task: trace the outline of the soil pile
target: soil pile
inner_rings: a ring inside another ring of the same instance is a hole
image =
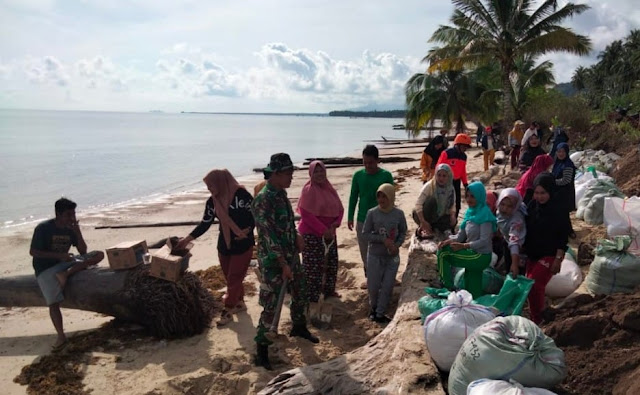
[[[623,154],[621,159],[617,163],[616,168],[612,175],[616,181],[616,183],[623,192],[628,196],[640,196],[640,174],[637,169],[640,169],[640,151],[637,146],[629,149]]]
[[[541,326],[546,334],[554,339],[556,343],[565,353],[566,363],[568,367],[568,376],[556,392],[560,394],[601,394],[605,393],[622,394],[639,392],[626,392],[634,388],[638,389],[638,382],[640,363],[640,289],[633,294],[602,295],[594,297],[584,294],[568,300],[561,309],[549,309],[547,318],[551,321]]]

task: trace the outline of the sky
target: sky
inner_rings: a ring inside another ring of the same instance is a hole
[[[242,1],[220,0],[0,0],[0,108],[69,110],[125,111],[297,112],[319,113],[345,109],[387,109],[404,108],[403,86],[410,76],[427,68],[421,61],[432,45],[428,40],[438,25],[447,24],[453,9],[451,2],[444,0],[246,0]],[[599,52],[611,41],[623,38],[632,29],[640,29],[640,0],[577,0],[593,8],[565,23],[574,31],[592,38],[593,50],[589,56],[580,57],[564,54],[550,54],[557,82],[568,82],[576,66],[594,64]]]

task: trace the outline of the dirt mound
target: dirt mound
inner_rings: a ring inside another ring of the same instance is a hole
[[[587,130],[571,130],[567,131],[572,145],[584,146],[596,150],[603,150],[607,152],[614,152],[618,153],[623,152],[633,143],[625,133],[619,127],[617,123],[603,121],[593,125]]]
[[[640,151],[637,146],[626,150],[626,153],[622,154],[622,158],[617,162],[616,167],[612,175],[616,181],[616,183],[627,196],[640,196],[640,174],[638,170],[640,167]]]
[[[564,351],[569,375],[556,391],[560,394],[595,394],[612,393],[617,385],[621,389],[629,389],[639,386],[633,377],[638,378],[640,365],[640,301],[640,289],[633,294],[621,294],[596,296],[582,295],[561,309],[552,309],[546,313],[552,321],[542,326],[546,334],[554,339],[557,345]]]

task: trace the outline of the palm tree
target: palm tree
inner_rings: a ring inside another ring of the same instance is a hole
[[[557,0],[544,0],[536,10],[533,0],[452,0],[455,9],[451,19],[453,26],[441,25],[433,34],[429,41],[444,44],[431,50],[424,60],[430,61],[429,71],[459,69],[465,66],[476,66],[497,63],[501,71],[501,84],[504,92],[502,105],[504,122],[508,125],[513,121],[511,78],[516,66],[515,61],[518,57],[535,56],[558,51],[584,55],[589,53],[592,44],[587,37],[577,34],[559,24],[564,20],[587,10],[589,6],[569,3],[558,9]]]
[[[591,68],[586,68],[580,65],[574,72],[571,79],[571,82],[574,88],[580,92],[586,89],[589,83],[590,76],[591,72]]]
[[[428,124],[433,125],[435,120],[441,120],[444,127],[448,129],[455,125],[457,132],[465,130],[465,120],[478,121],[474,114],[480,113],[481,96],[485,89],[483,85],[477,81],[472,74],[460,71],[447,71],[434,73],[417,73],[410,78],[405,87],[406,103],[407,108],[406,117],[407,128],[415,135],[419,135],[421,127]]]
[[[510,88],[512,99],[511,105],[514,112],[515,118],[520,119],[523,117],[524,110],[527,104],[527,95],[530,89],[534,88],[543,87],[554,84],[555,80],[552,72],[553,64],[549,61],[545,61],[535,66],[535,58],[526,55],[526,57],[515,60],[515,72],[511,74],[511,83]]]

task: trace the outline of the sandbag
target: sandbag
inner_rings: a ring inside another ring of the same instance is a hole
[[[451,368],[448,380],[449,395],[466,395],[467,388],[473,381],[485,378],[504,380],[514,380],[525,386],[534,387],[551,388],[562,382],[568,372],[563,351],[556,346],[552,338],[546,336],[538,326],[528,319],[518,316],[498,317],[479,327],[466,339],[457,355]]]
[[[631,244],[628,251],[636,254],[640,254],[640,198],[634,197],[623,199],[616,197],[606,197],[604,203],[604,224],[607,228],[607,235],[610,237],[627,235],[631,237]]]
[[[613,182],[600,179],[596,179],[588,188],[578,203],[576,217],[580,219],[584,219],[587,223],[593,225],[602,224],[603,222],[604,198],[613,196],[624,197],[624,195]]]
[[[472,296],[468,291],[462,290],[449,294],[445,307],[429,315],[424,322],[423,328],[425,341],[431,357],[440,369],[448,372],[460,348],[465,340],[477,327],[490,321],[496,316],[493,310],[484,306],[473,303]]]
[[[497,380],[481,379],[473,382],[467,387],[467,395],[556,395],[555,393],[542,388],[530,387],[525,387],[513,380],[507,381]]]
[[[578,152],[573,152],[570,156],[571,161],[575,163],[576,162],[580,161],[583,155],[583,151],[576,151]]]
[[[565,297],[570,295],[579,287],[582,282],[583,278],[581,270],[575,261],[575,260],[570,254],[566,254],[561,266],[560,272],[554,275],[548,283],[545,290],[545,294],[550,297],[555,298]]]
[[[595,250],[596,254],[594,260],[590,266],[589,271],[585,280],[587,290],[594,294],[631,293],[636,286],[640,285],[640,258],[628,252],[631,241],[630,236],[614,236],[612,240],[599,240]]]
[[[498,294],[506,278],[491,267],[489,267],[483,271],[482,286],[483,292],[486,294]],[[461,268],[455,275],[454,280],[454,286],[458,289],[465,289],[465,284],[464,277],[465,269]]]

